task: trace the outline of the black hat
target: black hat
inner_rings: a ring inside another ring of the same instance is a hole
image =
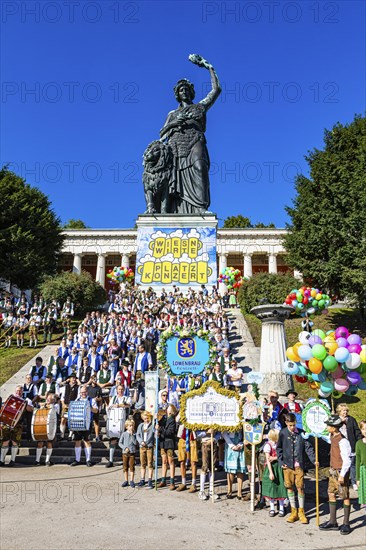
[[[343,422],[341,418],[337,415],[330,415],[330,416],[326,422],[325,420],[325,424],[328,426],[340,428],[342,426]]]
[[[289,395],[290,394],[294,394],[296,398],[296,396],[299,394],[294,390],[288,390],[285,395],[286,395],[287,398]]]

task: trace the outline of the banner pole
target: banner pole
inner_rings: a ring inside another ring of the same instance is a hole
[[[158,436],[157,432],[158,422],[158,415],[159,393],[159,370],[157,367],[156,393],[155,408],[155,491],[157,491],[158,466]]]
[[[315,437],[315,458],[316,464],[315,468],[316,478],[315,483],[316,481],[316,525],[319,526],[319,474],[318,453],[318,437]]]
[[[214,475],[214,450],[213,435],[213,431],[211,431],[211,466],[212,484],[212,500],[213,504],[215,502],[214,497],[214,480],[215,482]]]
[[[251,467],[251,471],[252,469],[251,476],[250,488],[251,490],[251,505],[250,510],[253,514],[254,510],[255,492],[255,478],[256,474],[255,469],[255,446],[252,442],[252,448]]]

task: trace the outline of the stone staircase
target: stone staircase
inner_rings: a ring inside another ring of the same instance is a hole
[[[247,325],[239,309],[227,309],[227,313],[232,325],[231,333],[229,340],[233,354],[237,360],[239,366],[245,374],[259,370],[260,348],[255,346]],[[0,388],[0,394],[4,400],[15,391],[15,385],[24,383],[25,376],[35,362],[35,357],[42,356],[45,365],[54,348],[54,346],[47,346],[42,350],[38,351],[34,357]],[[99,442],[92,441],[92,461],[97,465],[105,465],[109,456],[109,444],[106,437],[106,416],[100,414],[100,437],[103,439]],[[67,439],[60,439],[58,431],[53,447],[52,462],[59,464],[70,464],[74,459],[74,442]],[[22,446],[16,459],[17,463],[33,465],[35,459],[37,443],[26,439],[26,433],[23,432]],[[166,373],[160,372],[160,389],[166,386]],[[119,463],[121,459],[121,452],[119,448],[115,452],[115,462]],[[85,455],[82,451],[81,462],[85,464]],[[41,458],[41,464],[45,459],[45,449]],[[10,459],[10,451],[6,459],[7,463]]]

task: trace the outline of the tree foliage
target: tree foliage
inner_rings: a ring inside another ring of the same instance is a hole
[[[69,295],[74,305],[76,310],[83,311],[94,308],[105,303],[106,299],[106,293],[102,286],[93,279],[89,272],[83,271],[79,274],[71,272],[64,271],[53,277],[47,277],[40,286],[40,291],[47,302],[55,298],[61,304],[65,302]]]
[[[51,274],[56,272],[59,252],[63,242],[59,220],[52,209],[50,201],[39,189],[32,187],[14,173],[3,167],[0,171],[0,276],[22,289],[33,288],[45,274]]]
[[[292,207],[285,208],[291,219],[284,242],[288,255],[289,265],[301,271],[305,279],[310,279],[312,284],[332,294],[355,299],[358,305],[364,304],[366,299],[366,131],[366,118],[358,116],[348,125],[336,124],[331,131],[325,130],[323,150],[314,149],[305,157],[310,167],[310,178],[300,175],[296,179],[296,194]]]
[[[69,220],[63,225],[63,229],[73,230],[82,229],[87,229],[88,227],[82,220],[78,219],[73,219],[73,218]]]
[[[290,273],[269,273],[265,272],[255,274],[248,280],[244,280],[238,294],[238,300],[243,313],[249,313],[252,308],[259,305],[262,300],[266,300],[270,304],[282,304],[290,291],[301,286],[302,282],[297,279]]]
[[[239,214],[240,215],[234,216],[230,216],[224,220],[224,228],[275,228],[275,225],[273,223],[265,224],[261,222],[257,222],[257,223],[253,225],[250,219]]]

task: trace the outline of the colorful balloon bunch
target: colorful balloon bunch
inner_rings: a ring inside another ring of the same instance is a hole
[[[113,284],[122,283],[128,283],[132,282],[134,278],[134,274],[132,269],[131,268],[120,266],[122,267],[114,267],[112,271],[111,269],[107,275],[107,276],[111,281]]]
[[[283,366],[284,373],[294,375],[296,380],[301,383],[308,383],[312,389],[317,389],[320,397],[328,397],[331,393],[335,398],[344,393],[348,395],[355,395],[359,389],[366,390],[366,345],[362,345],[362,338],[357,334],[351,334],[346,327],[341,326],[334,331],[327,332],[317,329],[310,333],[306,331],[299,332],[299,342],[285,351],[288,359]]]
[[[322,313],[327,314],[329,310],[325,309],[332,304],[330,297],[317,289],[303,286],[299,289],[293,289],[287,296],[284,303],[293,306],[295,309],[295,313],[303,316]]]
[[[241,271],[232,267],[225,267],[220,273],[218,280],[218,282],[226,285],[228,289],[239,289],[243,283],[243,279],[241,275]]]

